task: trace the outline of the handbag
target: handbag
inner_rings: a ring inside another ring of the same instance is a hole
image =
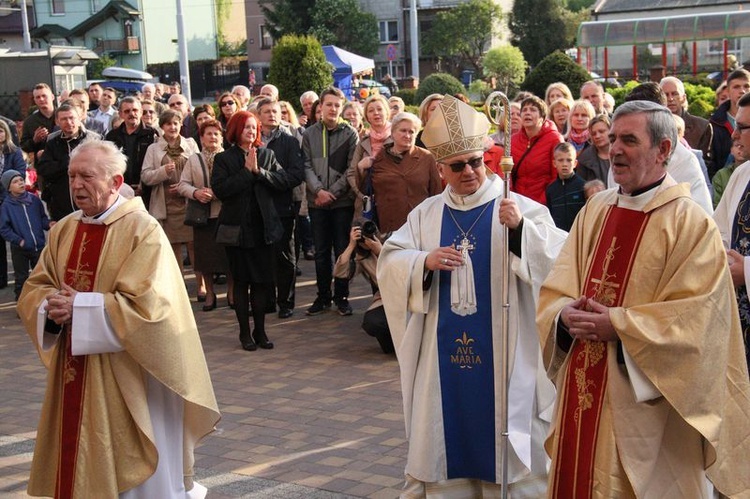
[[[203,227],[207,225],[210,214],[211,203],[203,203],[195,199],[188,199],[187,202],[184,224],[193,227]],[[204,179],[204,185],[208,185],[206,170],[203,158],[199,152],[198,155]]]
[[[216,231],[215,240],[217,244],[228,246],[240,246],[241,226],[235,225],[219,224]]]
[[[372,183],[372,167],[370,167],[366,173],[363,186],[363,201],[362,218],[378,223],[375,199]]]

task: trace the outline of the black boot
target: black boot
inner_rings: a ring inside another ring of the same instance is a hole
[[[265,331],[259,331],[255,330],[252,335],[253,338],[260,348],[265,349],[273,349],[274,345],[268,338]]]
[[[247,351],[254,351],[258,348],[255,343],[251,337],[249,330],[241,330],[239,337],[241,344],[243,349]]]

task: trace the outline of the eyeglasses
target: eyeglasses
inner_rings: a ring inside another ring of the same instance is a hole
[[[230,106],[234,106],[236,105],[235,101],[225,101],[220,104],[220,107]]]
[[[483,157],[477,157],[465,161],[461,161],[453,163],[446,164],[454,173],[458,173],[462,172],[467,164],[473,169],[476,169],[484,166]]]
[[[169,104],[169,107],[181,107],[187,103],[179,102],[174,102]]]
[[[750,124],[742,124],[738,122],[736,122],[735,127],[735,131],[739,133],[740,134],[745,130],[750,129]]]
[[[153,110],[143,110],[142,113],[142,114],[146,115],[144,114],[155,114],[155,111]]]

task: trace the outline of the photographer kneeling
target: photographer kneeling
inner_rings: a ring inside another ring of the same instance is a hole
[[[369,220],[361,222],[355,221],[350,232],[350,241],[347,247],[337,259],[334,269],[334,277],[351,280],[359,272],[366,278],[372,287],[373,293],[373,301],[363,316],[362,328],[370,335],[377,339],[384,353],[394,353],[394,348],[381,299],[377,283],[376,273],[378,257],[382,248],[382,244],[377,236],[378,232],[377,224]]]

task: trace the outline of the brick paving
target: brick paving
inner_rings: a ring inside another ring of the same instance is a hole
[[[341,499],[359,497],[386,499],[397,497],[403,481],[406,448],[397,361],[394,356],[382,354],[376,340],[361,331],[362,314],[370,303],[369,286],[359,277],[354,280],[350,299],[355,315],[342,318],[334,311],[315,317],[304,316],[315,295],[313,263],[300,262],[303,273],[297,285],[297,307],[293,317],[281,321],[275,314],[267,316],[267,331],[276,348],[269,351],[244,352],[240,347],[234,313],[226,307],[225,286],[218,286],[220,308],[204,313],[193,297],[193,306],[222,416],[215,433],[204,439],[196,451],[196,473],[199,481],[209,488],[208,498],[284,498]],[[40,408],[47,375],[15,314],[11,287],[0,291],[0,488],[0,497],[24,497]],[[195,285],[189,279],[188,287],[192,293]]]

